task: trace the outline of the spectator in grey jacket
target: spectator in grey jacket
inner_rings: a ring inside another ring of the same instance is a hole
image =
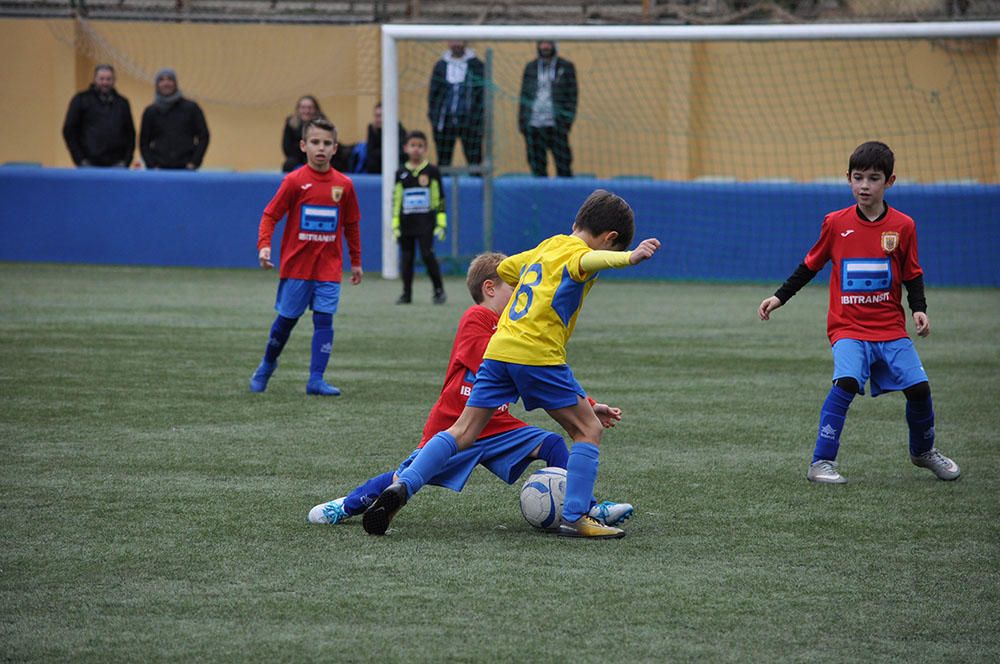
[[[198,169],[202,162],[209,143],[209,133],[203,112],[197,103],[183,97],[177,83],[177,77],[174,69],[161,69],[155,76],[156,91],[154,103],[146,108],[143,114],[140,135],[140,149],[147,168],[154,169]]]
[[[521,87],[519,113],[519,130],[525,137],[528,161],[533,175],[543,177],[547,175],[547,150],[552,152],[558,177],[572,177],[572,153],[569,145],[568,136],[577,112],[578,92],[577,79],[573,63],[557,56],[557,42],[544,40],[536,43],[538,58],[528,63],[524,70]]]
[[[63,136],[73,161],[77,166],[118,167],[129,167],[134,153],[136,135],[129,101],[114,89],[115,75],[113,67],[107,64],[99,64],[94,71],[94,80],[88,89],[75,95],[69,105],[63,127]]]

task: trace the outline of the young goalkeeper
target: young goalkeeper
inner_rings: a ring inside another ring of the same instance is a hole
[[[459,322],[442,390],[427,419],[421,444],[401,466],[399,472],[408,467],[426,441],[437,432],[454,424],[464,408],[485,350],[496,329],[501,314],[508,304],[514,289],[498,277],[497,267],[506,256],[498,253],[486,253],[475,257],[469,266],[466,283],[475,304],[468,308]],[[546,466],[566,467],[569,451],[560,435],[529,425],[509,413],[507,403],[497,408],[474,446],[457,453],[429,483],[460,492],[477,465],[482,465],[508,484],[513,484],[533,460],[542,459]],[[309,514],[309,522],[319,524],[336,524],[365,511],[383,490],[398,478],[392,470],[368,479],[346,496],[314,506]],[[612,526],[632,516],[633,507],[627,503],[601,502],[591,499],[589,515],[601,522]],[[588,399],[603,426],[612,427],[621,417],[621,410]]]
[[[497,408],[522,398],[526,409],[544,408],[574,440],[567,464],[567,484],[559,534],[572,537],[623,538],[624,530],[600,523],[588,514],[598,469],[599,447],[603,426],[566,363],[566,346],[585,298],[600,270],[637,264],[652,257],[661,244],[653,238],[642,241],[634,251],[624,251],[631,242],[635,227],[633,210],[622,198],[601,189],[590,194],[576,215],[571,234],[553,236],[529,251],[506,258],[498,268],[498,276],[516,289],[487,348],[468,401],[456,423],[431,438],[394,483],[385,489],[363,516],[363,526],[368,534],[383,535],[396,512],[431,478],[435,477],[456,453],[474,445]]]
[[[819,238],[799,266],[774,295],[762,300],[757,312],[763,322],[817,274],[828,261],[832,263],[827,327],[834,361],[833,384],[821,409],[818,433],[807,480],[820,483],[841,484],[848,482],[839,472],[836,460],[848,408],[856,394],[864,394],[864,386],[870,379],[873,398],[884,392],[902,390],[906,399],[905,417],[909,431],[909,451],[912,464],[929,469],[941,480],[959,479],[960,467],[935,447],[934,411],[927,375],[907,331],[901,293],[904,284],[918,337],[930,334],[922,272],[917,257],[917,240],[914,220],[884,203],[885,192],[895,182],[893,152],[882,142],[865,142],[850,157],[847,178],[857,205],[826,214]]]

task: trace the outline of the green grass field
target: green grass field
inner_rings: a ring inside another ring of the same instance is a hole
[[[0,483],[0,659],[5,661],[420,662],[462,661],[685,662],[993,662],[1000,661],[1000,407],[1000,290],[928,289],[932,335],[915,341],[932,381],[939,445],[964,468],[961,481],[946,484],[908,462],[902,395],[855,399],[840,456],[846,487],[812,486],[804,478],[832,365],[825,336],[826,286],[810,285],[766,324],[756,320],[756,305],[778,285],[605,281],[591,293],[570,346],[570,363],[582,384],[597,398],[625,409],[625,420],[604,438],[597,495],[636,504],[626,539],[614,541],[565,540],[531,530],[518,513],[517,491],[478,469],[463,495],[430,486],[401,512],[386,538],[368,537],[357,519],[332,527],[308,526],[305,514],[316,503],[344,494],[360,480],[393,467],[412,450],[441,383],[455,326],[469,299],[460,280],[448,281],[449,304],[434,308],[425,277],[418,282],[414,306],[395,307],[398,284],[370,275],[360,287],[345,286],[329,379],[345,390],[339,400],[305,396],[311,320],[300,321],[267,394],[248,394],[247,381],[259,359],[273,314],[274,275],[245,271],[0,264]],[[543,413],[525,419],[550,427]]]

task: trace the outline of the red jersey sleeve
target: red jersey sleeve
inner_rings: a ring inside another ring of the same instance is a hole
[[[345,190],[344,199],[341,204],[341,209],[343,216],[343,233],[348,245],[349,256],[352,267],[361,267],[360,213],[355,189],[352,182]]]
[[[820,236],[803,260],[807,268],[815,272],[819,272],[831,258],[831,240],[834,232],[830,214],[824,218],[821,228]]]
[[[292,174],[288,174],[283,180],[278,190],[265,209],[259,224],[257,250],[271,246],[274,230],[278,222],[286,215],[293,205],[296,188],[291,182]]]

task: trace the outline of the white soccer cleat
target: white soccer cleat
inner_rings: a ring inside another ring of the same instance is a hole
[[[607,526],[614,526],[625,521],[633,515],[634,509],[632,505],[628,503],[618,503],[611,501],[604,501],[593,506],[589,511],[589,516]]]
[[[327,524],[331,525],[339,523],[350,518],[343,507],[346,497],[343,497],[321,504],[314,506],[310,511],[308,517],[308,521],[313,524]]]
[[[949,481],[958,479],[961,473],[958,464],[951,459],[945,456],[936,448],[933,448],[929,451],[917,456],[911,456],[911,461],[915,466],[926,468],[935,474],[938,479]]]
[[[846,484],[848,480],[839,473],[837,462],[834,461],[821,459],[811,464],[807,475],[807,479],[812,482],[818,483],[835,484]]]

